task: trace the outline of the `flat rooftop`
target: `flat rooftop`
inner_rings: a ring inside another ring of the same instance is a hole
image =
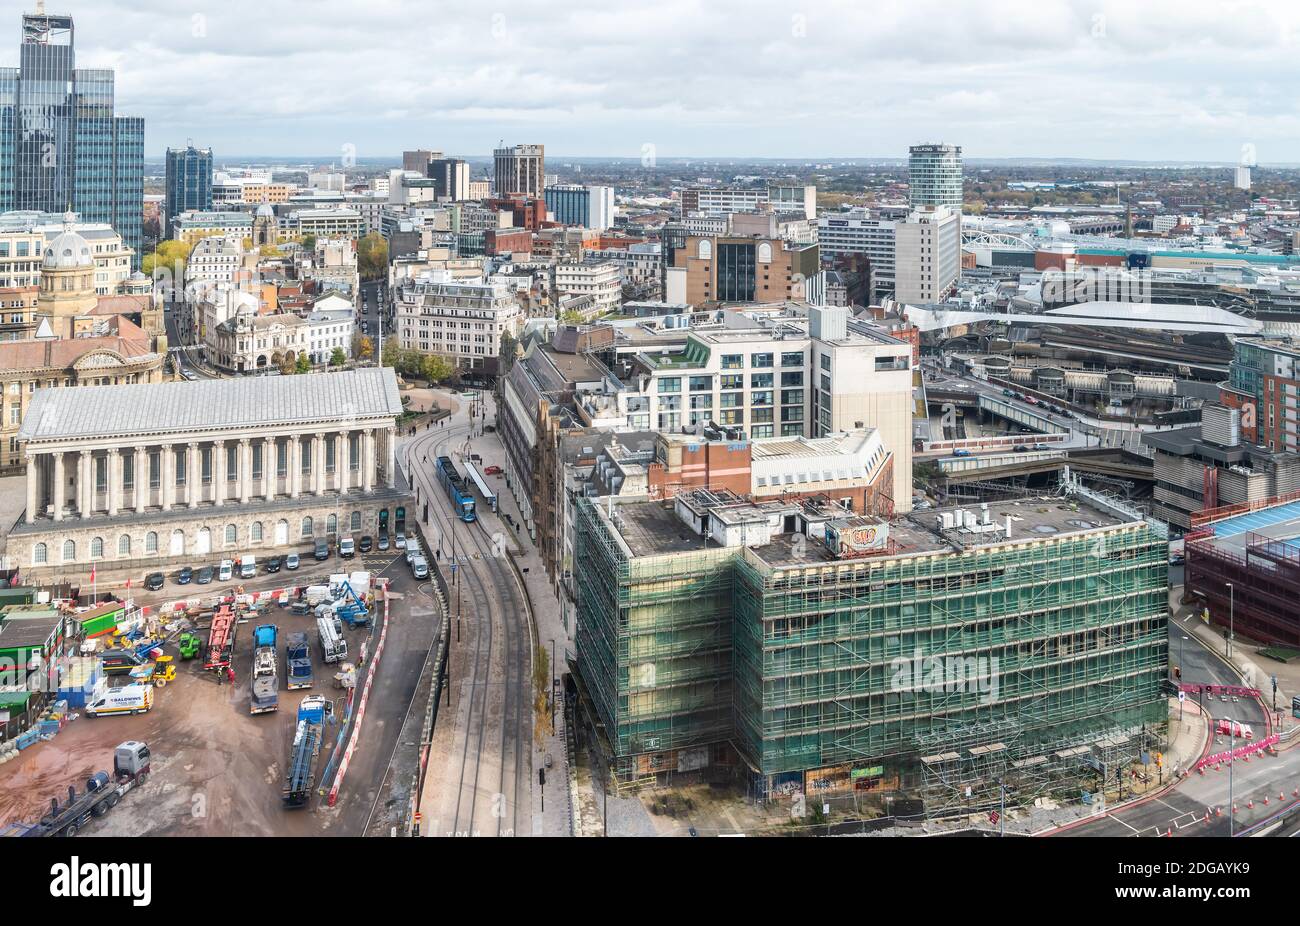
[[[1247,542],[1251,537],[1285,541],[1293,541],[1300,537],[1300,500],[1262,509],[1228,518],[1208,525],[1214,529],[1214,536],[1208,542],[1219,549],[1244,557]]]
[[[942,529],[941,515],[955,513],[959,506],[915,512],[890,519],[888,527],[893,553],[876,554],[878,558],[992,547],[1029,540],[1054,538],[1128,523],[1130,519],[1078,496],[1069,498],[1045,497],[989,503],[989,521],[999,529],[979,532],[962,529]],[[706,549],[720,545],[696,534],[675,514],[674,503],[640,497],[614,500],[615,525],[633,556],[651,556]],[[766,563],[776,568],[834,561],[838,559],[818,541],[798,542],[799,534],[780,534],[766,545],[751,548]],[[982,511],[979,507],[961,506],[982,521]],[[1010,516],[1012,528],[1009,540],[1005,534],[1006,517]],[[1300,534],[1300,511],[1296,511],[1297,530]],[[602,500],[601,511],[609,511]]]

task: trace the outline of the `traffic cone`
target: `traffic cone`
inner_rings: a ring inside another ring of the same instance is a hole
[[[1254,803],[1253,799],[1249,800],[1247,805],[1248,809],[1253,809],[1254,807]]]
[[[1269,796],[1266,794],[1263,799],[1263,804],[1267,806],[1269,803]]]
[[[1166,837],[1172,837],[1172,829],[1171,827],[1167,829]]]
[[[1221,806],[1216,806],[1213,814],[1217,817],[1222,817],[1222,810]]]

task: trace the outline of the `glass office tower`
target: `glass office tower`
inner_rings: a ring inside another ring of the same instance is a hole
[[[144,119],[114,115],[114,72],[107,69],[75,69],[74,32],[71,16],[38,13],[23,15],[19,67],[0,69],[0,212],[15,209],[59,213],[72,209],[84,223],[110,223],[134,251],[133,266],[139,268],[142,244]]]
[[[190,210],[210,211],[212,207],[212,149],[199,149],[191,146],[179,149],[166,149],[166,223],[163,229],[163,238],[170,236],[173,219],[181,213]]]

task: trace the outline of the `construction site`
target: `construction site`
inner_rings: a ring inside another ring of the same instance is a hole
[[[1165,739],[1167,720],[1167,527],[1120,502],[1070,482],[1054,495],[881,519],[853,516],[816,500],[756,503],[727,493],[693,492],[666,503],[633,498],[579,503],[578,536],[578,690],[616,785],[694,781],[733,781],[755,802],[802,794],[824,803],[918,804],[929,817],[971,812],[1006,802],[1094,792]]]

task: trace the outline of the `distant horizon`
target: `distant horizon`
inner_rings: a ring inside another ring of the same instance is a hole
[[[969,156],[962,154],[963,165],[1048,166],[1094,166],[1137,169],[1234,168],[1248,166],[1252,169],[1300,169],[1300,162],[1262,162],[1243,166],[1237,162],[1187,159],[1089,158],[1069,156]],[[799,166],[818,164],[869,166],[876,164],[890,166],[907,165],[908,156],[846,156],[675,155],[656,158],[656,164],[684,165],[705,162],[723,165],[769,164]],[[213,148],[214,169],[225,163],[242,164],[253,162],[297,163],[336,167],[345,170],[338,156],[298,154],[281,155],[263,154],[223,155],[211,145],[195,145],[201,148]],[[622,162],[633,164],[643,159],[633,156],[554,153],[547,150],[546,161],[570,161],[603,163]],[[387,163],[401,164],[403,154],[399,152],[389,155],[358,156],[355,160],[360,166],[375,166]],[[444,150],[446,156],[471,161],[491,162],[491,155],[464,154]],[[147,162],[164,162],[166,151],[144,157]],[[416,150],[422,146],[414,145],[410,150]]]

